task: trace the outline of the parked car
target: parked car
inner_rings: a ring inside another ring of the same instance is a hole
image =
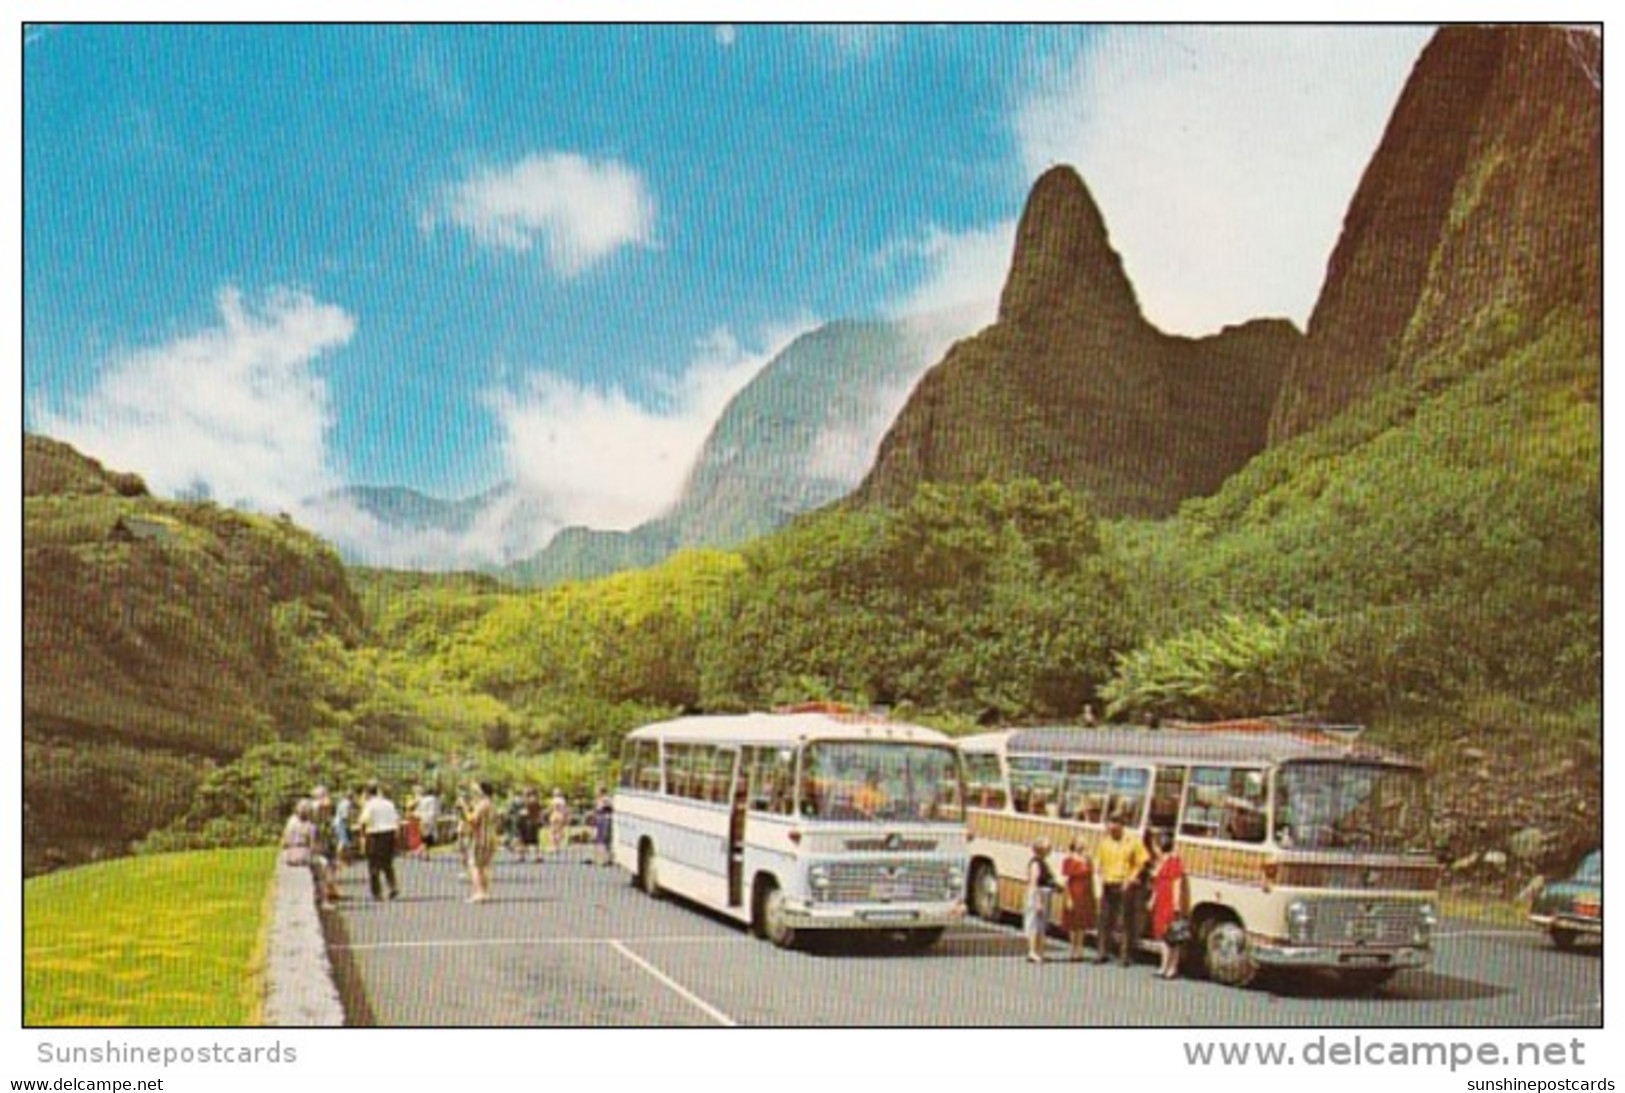
[[[1581,936],[1593,936],[1600,942],[1602,931],[1602,859],[1600,849],[1588,853],[1570,878],[1547,884],[1532,902],[1529,920],[1546,930],[1555,946],[1565,950],[1571,948]]]

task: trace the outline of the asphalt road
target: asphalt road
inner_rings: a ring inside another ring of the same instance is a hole
[[[1148,962],[1135,967],[1026,963],[1017,930],[968,920],[927,953],[913,955],[875,941],[819,945],[811,951],[778,951],[732,922],[675,899],[652,900],[635,891],[621,869],[591,866],[574,854],[545,864],[499,860],[492,902],[469,906],[454,857],[399,862],[402,898],[375,904],[366,891],[364,865],[352,865],[340,879],[346,897],[329,920],[330,942],[352,1023],[392,1026],[1036,1026],[1239,1027],[1601,1026],[1602,961],[1599,948],[1559,953],[1536,931],[1446,921],[1437,933],[1434,966],[1402,973],[1374,995],[1349,997],[1310,977],[1240,991],[1194,980],[1159,981]]]

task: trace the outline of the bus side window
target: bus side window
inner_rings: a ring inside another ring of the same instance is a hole
[[[1003,809],[1006,802],[1002,776],[1000,772],[998,756],[993,754],[966,754],[965,759],[966,782],[971,804],[975,807],[987,809]]]
[[[658,742],[653,740],[640,741],[636,753],[638,766],[637,773],[637,787],[645,791],[659,793],[662,787],[661,778],[661,767]]]
[[[1231,772],[1224,835],[1239,842],[1262,843],[1266,834],[1265,811],[1266,800],[1265,781],[1261,771],[1247,769],[1238,769]]]
[[[1231,772],[1226,768],[1199,767],[1192,770],[1186,785],[1185,802],[1180,825],[1180,834],[1188,836],[1211,838],[1220,834],[1223,806]]]
[[[1148,772],[1139,767],[1115,767],[1111,774],[1111,793],[1107,816],[1108,820],[1120,821],[1135,829],[1141,827],[1146,801],[1149,779]]]
[[[692,749],[690,745],[668,743],[665,748],[666,786],[668,794],[679,797],[687,797],[691,796],[692,772]]]
[[[1187,771],[1184,766],[1172,767],[1160,767],[1156,770],[1150,811],[1150,826],[1157,829],[1171,829],[1177,826]]]

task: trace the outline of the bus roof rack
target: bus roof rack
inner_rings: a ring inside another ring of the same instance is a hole
[[[820,713],[835,716],[857,716],[865,713],[849,704],[831,701],[807,701],[773,707],[770,712],[776,714],[799,714]]]
[[[1360,724],[1326,722],[1303,715],[1267,715],[1255,717],[1203,722],[1197,721],[1171,720],[1163,723],[1168,727],[1204,732],[1227,733],[1265,732],[1274,733],[1287,733],[1309,737],[1329,737],[1346,744],[1354,744],[1366,728]]]

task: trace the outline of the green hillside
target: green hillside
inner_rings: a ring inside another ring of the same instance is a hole
[[[33,865],[115,852],[184,808],[207,762],[229,759],[252,745],[309,732],[315,695],[304,658],[313,638],[353,644],[361,635],[361,612],[334,551],[287,521],[244,515],[209,504],[178,504],[153,499],[135,476],[111,473],[55,441],[27,436],[24,451],[25,480],[23,581],[25,817],[28,857]]]

